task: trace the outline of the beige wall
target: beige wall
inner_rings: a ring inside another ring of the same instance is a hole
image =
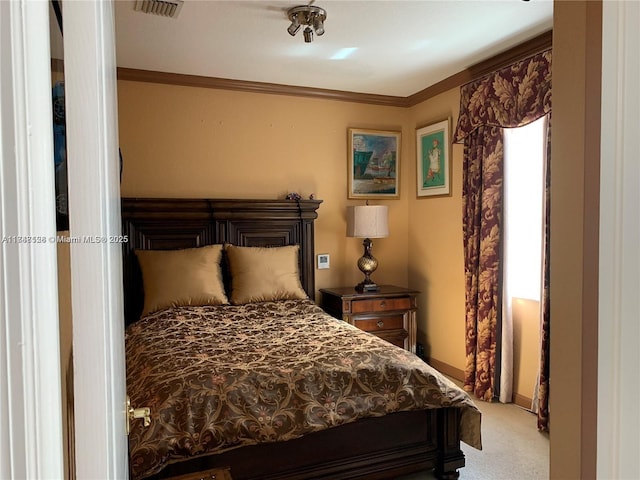
[[[407,109],[292,97],[122,81],[118,84],[120,143],[124,160],[122,196],[233,198],[284,198],[287,192],[296,191],[306,198],[312,193],[322,201],[316,226],[316,253],[330,253],[332,267],[328,270],[316,270],[316,288],[358,284],[362,275],[355,265],[363,249],[361,240],[346,237],[346,205],[364,203],[347,199],[347,127],[359,127],[402,131],[402,152],[410,152],[413,131],[407,130]],[[390,234],[388,238],[375,240],[373,251],[381,264],[373,276],[377,282],[407,286],[408,253],[406,248],[408,203],[413,191],[409,182],[411,164],[406,153],[401,152],[400,175],[401,199],[370,202],[389,205]]]
[[[513,368],[513,391],[520,397],[516,398],[516,402],[523,406],[529,407],[538,376],[540,357],[540,302],[528,299],[514,298],[512,303],[514,363]]]
[[[459,106],[459,91],[457,87],[409,109],[344,102],[124,81],[118,83],[120,136],[124,167],[121,189],[123,196],[159,197],[283,198],[287,192],[296,191],[306,197],[313,192],[322,201],[316,226],[316,253],[330,253],[331,269],[316,271],[316,288],[355,285],[362,276],[355,264],[362,251],[361,240],[345,237],[345,206],[363,202],[347,200],[347,128],[352,127],[397,130],[402,131],[400,200],[372,201],[390,207],[390,237],[374,241],[374,253],[381,263],[373,278],[378,282],[420,289],[417,340],[425,345],[427,356],[452,368],[450,372],[458,375],[464,368],[464,286],[461,215],[462,145],[452,146],[452,196],[437,198],[416,198],[415,129],[449,117],[454,130]],[[515,392],[530,398],[532,381],[524,381],[526,388]],[[537,369],[537,355],[523,367],[527,371]],[[516,354],[517,369],[521,358]]]
[[[70,382],[69,372],[72,366],[72,328],[71,295],[70,247],[69,243],[57,243],[57,257],[59,304],[60,348],[61,381],[63,433],[63,442],[68,446],[73,434],[69,426],[68,406],[73,402],[72,392],[73,386]],[[74,453],[65,448],[64,464],[65,478],[70,478],[69,474],[72,463],[71,459]],[[68,231],[61,232],[57,235],[68,235]]]
[[[465,356],[465,303],[462,225],[462,145],[453,145],[451,149],[452,159],[451,172],[452,176],[451,197],[416,197],[417,175],[415,162],[416,146],[414,139],[409,154],[405,157],[412,165],[410,176],[409,229],[409,284],[422,292],[419,301],[418,341],[424,343],[427,356],[453,367],[459,371],[464,370]],[[415,129],[447,118],[451,118],[451,134],[457,122],[460,97],[457,87],[411,108],[409,114],[411,121],[411,134],[415,138]]]

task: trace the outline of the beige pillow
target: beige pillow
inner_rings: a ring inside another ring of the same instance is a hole
[[[308,298],[300,283],[298,264],[298,257],[299,245],[280,247],[239,247],[227,244],[226,251],[228,256],[231,279],[231,292],[230,299],[232,304],[242,304],[254,302],[290,299],[299,299]]]
[[[136,252],[142,272],[144,289],[144,302],[143,315],[165,308],[189,305],[208,305],[229,304],[224,291],[220,262],[222,254],[222,245],[210,245],[205,247],[177,250],[137,250]]]

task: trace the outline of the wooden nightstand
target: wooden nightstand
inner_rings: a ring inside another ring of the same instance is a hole
[[[322,294],[321,307],[328,313],[337,318],[354,325],[363,330],[374,334],[394,344],[412,352],[416,353],[416,338],[417,334],[416,317],[417,308],[416,297],[420,292],[390,285],[380,285],[379,291],[358,293],[354,287],[319,289]]]

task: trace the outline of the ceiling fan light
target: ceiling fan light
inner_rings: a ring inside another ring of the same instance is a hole
[[[304,31],[303,30],[305,44],[306,43],[309,43],[313,41],[313,31],[310,27],[306,27]]]
[[[291,25],[289,26],[287,30],[288,32],[291,36],[295,36],[296,34],[299,30],[301,26],[299,22],[298,21],[297,16],[294,15],[292,21]]]
[[[309,43],[313,41],[314,32],[320,36],[325,33],[324,22],[327,17],[326,11],[319,7],[311,5],[299,5],[287,10],[287,16],[291,23],[287,30],[291,36],[295,36],[301,26],[305,26],[303,33],[305,42]]]
[[[318,36],[322,36],[325,32],[324,25],[322,19],[316,17],[314,20],[313,24],[315,32]]]
[[[291,22],[291,26],[290,24],[288,29],[287,27],[287,31],[293,38],[300,28],[300,24],[297,22]]]

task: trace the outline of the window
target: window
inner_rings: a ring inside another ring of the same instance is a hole
[[[504,246],[505,263],[504,280],[510,297],[537,300],[541,299],[543,231],[544,224],[543,209],[544,177],[544,166],[546,154],[546,129],[547,119],[544,117],[526,126],[504,130],[504,187],[505,191]]]

